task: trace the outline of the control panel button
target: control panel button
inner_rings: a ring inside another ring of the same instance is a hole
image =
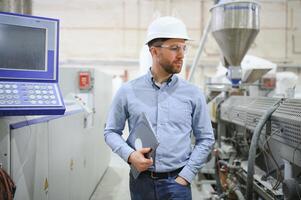
[[[6,108],[16,108],[16,110],[23,107],[30,107],[34,109],[34,107],[41,107],[41,108],[49,106],[50,107],[54,107],[62,104],[58,97],[56,85],[51,83],[29,82],[26,81],[22,82],[4,81],[0,81],[0,109]]]

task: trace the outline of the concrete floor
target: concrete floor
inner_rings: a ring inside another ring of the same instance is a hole
[[[94,194],[90,200],[130,200],[130,195],[128,186],[129,178],[128,173],[129,175],[129,168],[127,164],[119,157],[116,154],[112,153],[111,160],[109,165],[103,177],[94,193]]]
[[[129,168],[127,164],[120,158],[116,155],[117,154],[112,153],[111,161],[108,168],[98,186],[91,198],[90,200],[130,200],[130,196],[128,184],[129,180]],[[204,197],[208,195],[198,190],[195,183],[193,181],[192,186],[192,199],[195,200],[200,200],[209,199]]]

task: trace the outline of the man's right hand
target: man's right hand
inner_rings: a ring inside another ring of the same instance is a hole
[[[129,162],[130,163],[140,172],[147,170],[153,163],[153,162],[152,158],[149,159],[144,156],[146,154],[150,152],[151,150],[151,148],[143,148],[138,150],[137,150],[131,153],[128,160]]]

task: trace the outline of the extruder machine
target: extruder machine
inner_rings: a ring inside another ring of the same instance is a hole
[[[214,6],[211,10],[212,15],[211,28],[213,36],[216,40],[222,52],[224,64],[228,71],[228,77],[232,84],[231,88],[223,91],[213,99],[210,105],[213,126],[215,130],[216,142],[211,159],[201,171],[198,178],[204,180],[198,182],[200,186],[210,182],[213,190],[210,195],[210,199],[237,199],[258,200],[265,199],[269,200],[278,199],[296,200],[301,199],[301,99],[279,98],[246,96],[246,93],[236,92],[246,90],[241,81],[241,70],[240,63],[259,31],[259,15],[260,5],[255,1],[225,1]]]
[[[301,199],[301,190],[300,186],[301,168],[301,100],[297,99],[283,99],[263,97],[231,96],[220,103],[217,110],[218,114],[216,128],[217,143],[214,152],[214,163],[217,197],[227,199],[289,199],[293,200]]]

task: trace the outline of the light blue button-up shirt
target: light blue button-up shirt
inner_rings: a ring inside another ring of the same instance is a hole
[[[130,154],[134,151],[121,136],[124,129],[126,120],[128,120],[130,134],[143,111],[147,116],[152,125],[154,131],[159,142],[159,145],[156,151],[154,166],[153,170],[157,172],[169,172],[184,166],[179,175],[188,181],[191,182],[200,168],[204,165],[214,143],[214,137],[207,106],[203,93],[195,86],[180,78],[174,75],[166,82],[159,87],[155,85],[150,70],[146,75],[142,76],[123,85],[116,94],[112,103],[108,117],[104,133],[106,142],[112,149],[116,153],[127,162]],[[191,138],[191,133],[193,133],[195,138],[195,145],[192,147]]]

